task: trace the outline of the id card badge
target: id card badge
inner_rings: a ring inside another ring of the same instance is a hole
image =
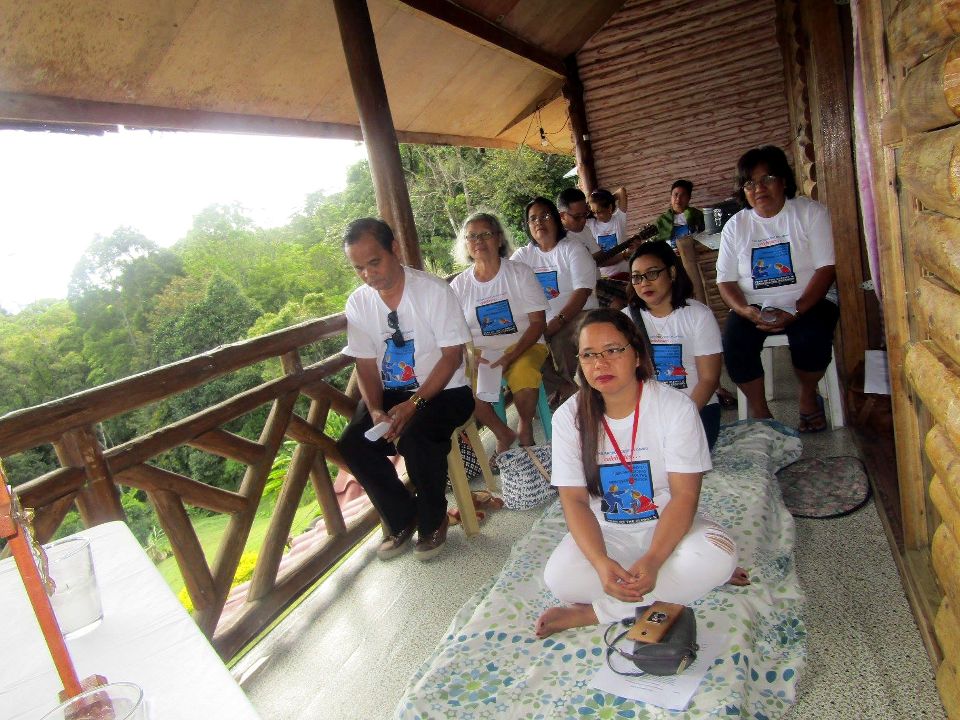
[[[653,501],[653,486],[649,460],[631,462],[633,470],[632,474],[620,463],[599,466],[600,477],[601,507],[605,520],[612,523],[627,524],[654,520],[658,519],[657,505]]]
[[[751,254],[751,271],[753,286],[756,290],[796,284],[797,280],[793,268],[790,244],[786,242],[770,246],[754,248]]]
[[[385,339],[386,350],[381,363],[381,378],[385,389],[400,389],[411,390],[420,387],[415,372],[415,341],[411,339],[407,340],[402,347],[397,347],[392,338]]]
[[[509,302],[505,299],[476,307],[475,311],[482,336],[491,336],[516,333],[518,331]]]

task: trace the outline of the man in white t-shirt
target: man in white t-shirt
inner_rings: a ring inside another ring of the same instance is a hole
[[[404,552],[417,529],[416,558],[428,560],[442,550],[448,526],[445,490],[452,431],[467,420],[474,409],[473,395],[464,371],[464,346],[471,338],[456,296],[444,281],[428,273],[402,266],[399,257],[399,246],[389,226],[381,220],[366,218],[352,222],[343,234],[346,255],[364,284],[351,294],[346,304],[347,344],[342,353],[356,358],[356,371],[362,401],[337,445],[344,459],[382,517],[385,537],[378,549],[378,557],[385,560]],[[408,475],[417,493],[412,497],[386,456],[403,455]],[[381,424],[388,426],[382,438],[370,441],[364,433]]]

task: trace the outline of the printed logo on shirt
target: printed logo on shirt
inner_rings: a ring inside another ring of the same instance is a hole
[[[543,290],[545,296],[548,301],[554,299],[560,295],[557,275],[557,271],[543,271],[535,273],[538,280]]]
[[[657,505],[653,501],[653,486],[649,460],[632,462],[633,475],[620,463],[599,466],[601,498],[601,509],[604,514],[604,519],[609,522],[625,524],[649,521],[658,519]]]
[[[398,348],[391,337],[385,340],[387,347],[381,365],[381,378],[385,389],[415,389],[420,386],[415,373],[415,347],[414,340],[407,339],[403,347]]]
[[[477,320],[483,336],[491,336],[514,333],[518,332],[508,300],[502,300],[476,307]]]
[[[606,234],[598,236],[597,239],[598,244],[603,252],[610,249],[617,245],[617,235],[615,234]]]
[[[796,276],[793,270],[793,266],[789,243],[785,242],[764,247],[753,248],[751,255],[751,261],[753,284],[754,289],[760,289],[797,284]]]
[[[687,389],[687,373],[682,362],[682,343],[674,344],[652,344],[653,358],[657,380],[674,388]]]

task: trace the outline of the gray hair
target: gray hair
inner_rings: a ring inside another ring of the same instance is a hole
[[[464,221],[458,234],[453,251],[454,258],[459,265],[468,266],[474,261],[469,254],[468,244],[466,238],[466,229],[472,222],[485,222],[495,234],[499,237],[500,241],[498,253],[500,257],[509,257],[513,251],[513,246],[509,234],[495,214],[488,212],[483,211],[473,213]]]

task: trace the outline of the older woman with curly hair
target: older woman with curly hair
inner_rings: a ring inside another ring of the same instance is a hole
[[[792,361],[799,384],[800,432],[819,432],[827,427],[822,400],[817,393],[817,385],[831,361],[833,333],[839,317],[835,286],[835,254],[829,209],[810,198],[796,196],[797,183],[783,150],[773,145],[748,150],[737,162],[736,196],[746,208],[735,215],[723,228],[717,267],[717,286],[723,300],[731,309],[723,334],[723,352],[728,373],[747,398],[751,417],[772,418],[765,396],[763,372],[760,356],[765,340],[773,334],[787,335]]]
[[[452,282],[452,288],[459,299],[476,349],[480,351],[480,362],[502,370],[519,415],[518,431],[514,431],[499,418],[490,403],[477,399],[475,413],[478,419],[493,432],[497,440],[497,453],[506,450],[518,439],[521,445],[534,445],[532,420],[536,407],[541,378],[541,367],[548,353],[543,336],[547,303],[540,285],[532,270],[524,264],[507,259],[511,247],[509,238],[498,218],[494,214],[479,212],[468,217],[461,228],[455,250],[456,259],[463,264],[473,263]]]

